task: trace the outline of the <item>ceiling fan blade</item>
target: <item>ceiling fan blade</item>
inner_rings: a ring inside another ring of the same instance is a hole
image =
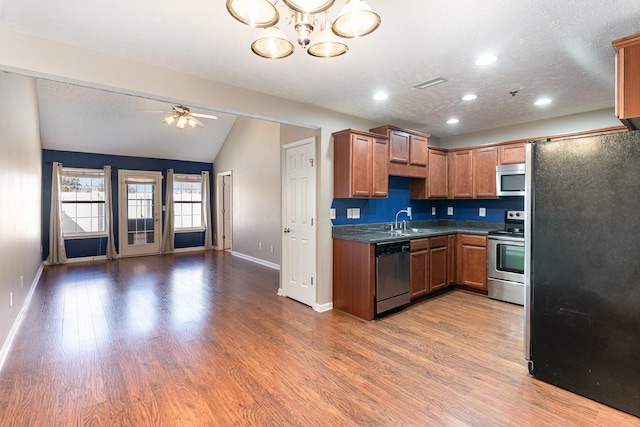
[[[145,113],[167,113],[166,111],[156,110],[141,110],[138,112]]]
[[[216,117],[218,116],[205,114],[195,113],[190,113],[191,116],[196,117],[202,118],[213,119],[215,120],[219,118]]]

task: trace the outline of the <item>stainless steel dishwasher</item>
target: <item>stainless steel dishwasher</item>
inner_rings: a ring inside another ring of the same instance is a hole
[[[375,313],[379,314],[400,306],[410,303],[410,246],[409,241],[396,241],[376,244],[376,258]]]

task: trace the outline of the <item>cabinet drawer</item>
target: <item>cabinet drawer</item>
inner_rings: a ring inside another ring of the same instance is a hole
[[[430,247],[429,238],[423,238],[421,239],[414,239],[410,241],[410,250],[411,252],[416,251],[427,249]]]
[[[487,237],[483,235],[474,235],[462,234],[461,237],[462,241],[462,245],[475,246],[486,247],[487,245]]]
[[[448,236],[444,235],[443,236],[431,237],[429,242],[430,248],[436,248],[443,247],[447,246],[447,237]]]

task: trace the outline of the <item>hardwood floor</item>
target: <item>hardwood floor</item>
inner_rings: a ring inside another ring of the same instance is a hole
[[[458,290],[425,301],[372,323],[365,323],[338,311],[319,313],[294,301],[276,296],[279,272],[221,252],[207,251],[46,268],[0,376],[0,425],[5,426],[222,426],[236,425],[319,426],[625,426],[640,425],[639,419],[529,377],[522,355],[522,308]]]

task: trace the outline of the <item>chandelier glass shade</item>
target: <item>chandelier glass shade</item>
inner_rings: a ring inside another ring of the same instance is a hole
[[[348,52],[348,46],[341,38],[352,38],[367,35],[379,27],[381,19],[363,0],[348,0],[333,23],[329,19],[329,10],[334,4],[336,0],[283,0],[283,6],[296,33],[296,42],[312,56],[325,58],[338,56]],[[235,19],[247,25],[263,29],[251,46],[252,51],[263,58],[278,59],[290,56],[295,50],[294,44],[289,41],[285,33],[276,25],[280,20],[280,15],[276,7],[278,0],[227,0],[226,5],[229,12]],[[324,12],[325,16],[318,32],[314,35],[314,30],[318,23],[315,15]]]

